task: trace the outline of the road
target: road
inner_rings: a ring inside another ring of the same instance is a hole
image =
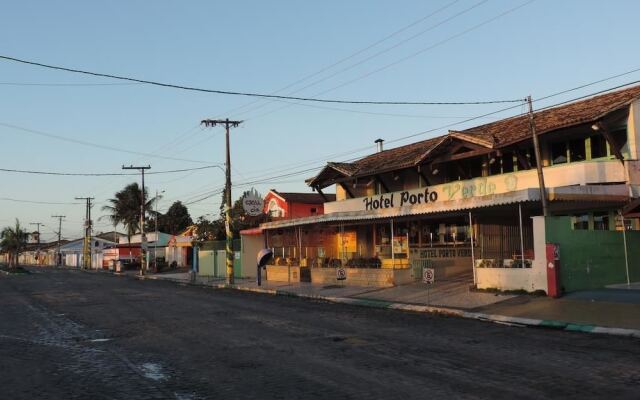
[[[558,398],[638,398],[640,383],[640,340],[627,338],[508,326],[455,318],[333,304],[309,300],[178,285],[170,283],[67,270],[41,271],[25,276],[0,276],[0,397],[6,399],[225,399],[229,398],[318,399],[518,398],[523,399]]]

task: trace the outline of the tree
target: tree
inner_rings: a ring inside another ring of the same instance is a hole
[[[175,201],[170,207],[164,215],[157,213],[158,223],[158,231],[164,232],[176,235],[183,231],[189,226],[193,225],[193,221],[189,214],[187,207],[183,205],[180,201]]]
[[[142,197],[142,191],[137,183],[131,183],[120,191],[115,193],[115,198],[108,200],[110,204],[102,207],[102,210],[110,213],[106,216],[114,226],[121,224],[125,227],[129,244],[131,236],[140,231],[140,208]],[[145,212],[153,212],[153,205],[157,200],[157,198],[148,199],[148,190],[145,190],[144,196],[145,206]]]
[[[234,237],[238,237],[240,231],[243,230],[257,227],[262,223],[267,221],[268,219],[264,213],[257,216],[248,216],[244,210],[243,201],[246,196],[261,197],[259,193],[254,189],[244,192],[241,197],[234,202],[231,212],[232,222],[232,229]],[[223,223],[224,221],[224,215],[223,217]]]
[[[215,240],[225,240],[225,230],[224,223],[221,219],[212,221],[207,220],[204,216],[200,216],[196,222],[196,237],[195,241],[198,243]]]
[[[16,219],[15,227],[5,227],[0,234],[0,248],[8,254],[8,265],[9,269],[14,269],[18,267],[18,259],[19,255],[24,249],[27,243],[28,237],[28,232],[21,228],[19,220]]]

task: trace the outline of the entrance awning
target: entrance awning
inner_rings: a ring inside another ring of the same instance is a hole
[[[303,225],[331,222],[368,220],[406,216],[468,210],[499,205],[513,204],[515,203],[540,200],[539,191],[536,189],[526,189],[507,193],[473,197],[467,199],[446,201],[394,208],[362,211],[338,212],[310,217],[287,220],[275,221],[261,224],[261,229],[273,229]]]
[[[482,196],[477,196],[463,199],[444,201],[394,208],[360,211],[337,212],[309,217],[269,222],[261,224],[260,228],[264,230],[331,222],[372,220],[408,216],[471,210],[482,208],[527,202],[540,202],[540,192],[536,187],[504,193]],[[587,185],[550,188],[547,191],[550,201],[589,201],[624,202],[629,200],[630,194],[629,186],[624,184],[617,185]]]

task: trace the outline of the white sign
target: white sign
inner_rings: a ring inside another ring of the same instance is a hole
[[[346,271],[344,268],[340,267],[341,268],[337,268],[336,272],[336,276],[337,280],[346,280],[347,276]]]
[[[263,199],[258,196],[253,194],[249,194],[243,198],[243,208],[246,214],[250,216],[257,216],[263,213]]]
[[[425,268],[423,271],[423,283],[430,284],[434,284],[435,282],[435,270],[432,268]]]

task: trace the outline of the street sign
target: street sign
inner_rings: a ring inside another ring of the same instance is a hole
[[[257,192],[252,192],[244,197],[242,202],[243,208],[246,214],[246,215],[254,217],[262,214],[263,210],[263,199],[257,195]]]
[[[344,268],[341,267],[336,269],[336,276],[337,280],[346,280],[347,276],[346,271]]]
[[[423,283],[430,284],[434,284],[435,282],[435,270],[432,268],[424,268],[423,273]]]

